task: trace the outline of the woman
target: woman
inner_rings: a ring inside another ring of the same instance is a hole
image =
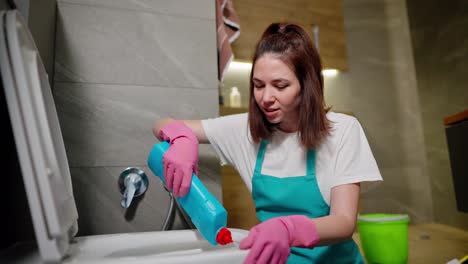
[[[166,186],[177,196],[185,196],[190,185],[192,172],[197,172],[198,152],[198,143],[211,143],[223,164],[233,164],[252,193],[260,223],[251,229],[248,236],[240,244],[240,249],[251,249],[244,263],[349,263],[364,263],[357,246],[351,238],[356,222],[361,182],[382,180],[378,168],[360,124],[353,117],[328,111],[324,102],[322,69],[319,56],[306,32],[299,25],[276,23],[269,26],[256,46],[250,80],[250,104],[248,113],[228,116],[213,119],[181,121],[165,119],[155,124],[154,133],[159,139],[170,141],[171,146],[164,157]]]

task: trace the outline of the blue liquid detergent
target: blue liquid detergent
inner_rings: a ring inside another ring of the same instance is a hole
[[[227,212],[225,209],[219,202],[206,188],[195,174],[192,174],[192,179],[191,186],[187,194],[183,197],[176,198],[179,203],[190,217],[192,222],[207,241],[214,245],[220,244],[224,245],[232,242],[231,232],[226,228],[227,222]],[[164,175],[163,156],[170,146],[168,142],[161,142],[154,145],[148,157],[148,165],[152,172],[160,178],[165,186]]]

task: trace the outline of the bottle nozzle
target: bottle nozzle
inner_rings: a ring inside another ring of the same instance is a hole
[[[232,235],[231,237],[231,232],[226,228],[221,228],[218,232],[216,236],[216,242],[221,245],[225,245],[233,242]]]

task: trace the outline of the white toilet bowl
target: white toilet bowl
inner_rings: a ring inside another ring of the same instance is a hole
[[[248,251],[238,250],[238,244],[247,234],[247,230],[231,229],[234,243],[224,246],[212,246],[195,230],[187,230],[133,233],[76,237],[78,216],[72,190],[70,173],[59,123],[47,75],[30,33],[20,15],[16,11],[0,12],[0,51],[1,75],[20,165],[36,239],[33,243],[25,242],[0,251],[0,263],[172,263],[241,263]],[[11,177],[22,177],[18,175],[7,175]]]

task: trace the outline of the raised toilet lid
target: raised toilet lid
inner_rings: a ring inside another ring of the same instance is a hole
[[[14,10],[0,13],[0,64],[2,81],[11,121],[23,179],[25,186],[36,238],[41,257],[44,261],[59,261],[65,255],[69,248],[69,241],[77,233],[77,220],[78,216],[72,190],[70,173],[61,131],[51,90],[46,72],[32,37],[20,14]],[[11,177],[20,175],[7,175]]]

